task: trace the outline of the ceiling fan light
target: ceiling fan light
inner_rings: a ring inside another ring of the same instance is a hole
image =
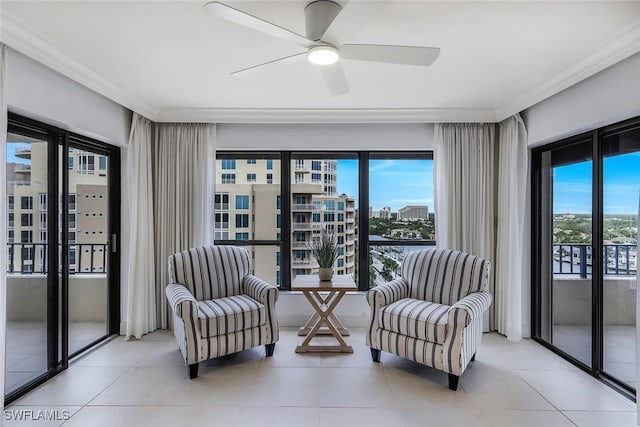
[[[340,57],[337,49],[331,46],[316,46],[309,49],[308,54],[308,59],[312,64],[319,65],[330,65],[336,63]]]

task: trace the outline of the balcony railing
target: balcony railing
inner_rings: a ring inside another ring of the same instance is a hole
[[[309,230],[320,230],[321,228],[321,224],[319,223],[301,223],[293,222],[291,226],[293,230],[302,230],[300,231]]]
[[[588,244],[553,244],[553,257],[554,263],[553,270],[553,274],[576,274],[585,279],[592,271],[592,246]],[[603,269],[605,275],[635,275],[637,268],[637,244],[604,244]]]
[[[292,206],[292,210],[295,211],[318,211],[322,210],[322,207],[318,205],[310,204],[293,204]]]
[[[7,243],[7,273],[20,274],[47,274],[48,270],[47,261],[48,260],[47,253],[48,243]],[[84,274],[107,273],[107,255],[109,243],[103,243],[101,244],[69,244],[70,254],[74,254],[69,265],[70,274]]]

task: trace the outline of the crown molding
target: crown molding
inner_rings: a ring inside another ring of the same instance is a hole
[[[626,31],[613,41],[587,58],[578,62],[542,85],[509,103],[496,109],[496,115],[499,122],[512,115],[516,114],[554,95],[635,54],[640,52],[640,24],[637,24]]]
[[[93,70],[77,61],[57,46],[50,42],[42,35],[6,12],[5,8],[0,8],[1,16],[0,41],[11,48],[37,61],[59,73],[75,81],[123,106],[139,113],[153,120],[158,115],[158,109],[149,103],[125,90]]]
[[[172,108],[162,109],[122,88],[99,73],[82,64],[36,31],[9,14],[5,8],[0,8],[1,19],[0,36],[1,42],[50,68],[125,107],[158,122],[265,123],[421,123],[444,122],[497,122],[534,105],[640,51],[640,23],[624,32],[612,42],[585,59],[580,61],[538,87],[506,104],[493,109],[489,108],[390,108],[371,109],[365,108],[329,109],[268,108]]]
[[[298,108],[284,109],[227,109],[205,108],[181,108],[177,109],[162,109],[157,116],[157,122],[203,122],[226,123],[256,123],[291,124],[314,123],[420,123],[443,122],[496,122],[496,113],[489,109],[469,109],[445,108],[435,109],[431,108],[399,109],[366,109],[362,108],[342,109],[302,109]]]

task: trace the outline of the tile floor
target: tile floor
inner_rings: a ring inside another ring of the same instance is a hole
[[[637,379],[636,374],[636,326],[614,325],[605,325],[604,332],[604,367],[606,372],[636,388]],[[553,341],[556,346],[587,364],[591,363],[591,350],[592,334],[591,325],[563,325],[555,324],[553,328]]]
[[[305,427],[322,426],[545,426],[636,426],[635,404],[530,340],[511,344],[498,334],[486,334],[476,359],[463,375],[457,393],[447,389],[447,375],[383,352],[380,364],[371,363],[369,350],[364,344],[364,329],[354,329],[348,339],[355,349],[354,354],[297,354],[293,351],[299,339],[295,329],[283,329],[273,357],[265,359],[263,347],[202,363],[198,379],[190,380],[171,332],[159,331],[129,343],[117,338],[74,361],[68,370],[14,403],[7,410],[48,410],[67,411],[71,418],[65,421],[33,421],[32,425],[43,426],[55,425],[91,427],[112,426],[301,426]],[[26,426],[30,423],[8,420],[5,426]]]
[[[42,322],[29,321],[8,321],[6,327],[6,354],[5,393],[10,392],[31,380],[36,378],[46,371],[47,361],[46,345],[47,335],[46,324]],[[70,322],[69,329],[70,352],[74,352],[91,343],[106,333],[106,322]]]

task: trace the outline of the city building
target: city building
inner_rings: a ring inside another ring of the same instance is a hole
[[[43,274],[47,272],[48,212],[46,164],[47,158],[46,144],[35,142],[23,143],[15,151],[15,156],[23,162],[9,163],[11,172],[7,176],[7,202],[8,272]],[[67,166],[69,171],[68,216],[69,272],[74,273],[104,273],[106,269],[106,252],[109,233],[107,219],[108,210],[107,175],[106,157],[70,148],[68,153]],[[61,217],[56,223],[61,224]]]
[[[428,206],[424,205],[411,205],[402,207],[398,211],[398,220],[413,220],[428,219]]]
[[[372,218],[387,219],[391,219],[392,217],[391,208],[387,206],[386,206],[381,209],[381,210],[377,211],[373,211],[372,207],[369,208],[369,217]]]

